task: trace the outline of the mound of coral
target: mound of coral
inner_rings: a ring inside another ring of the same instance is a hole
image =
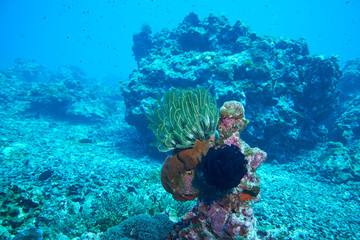
[[[48,71],[42,66],[33,61],[17,59],[14,66],[6,71],[0,72],[0,80],[7,88],[0,93],[0,99],[4,104],[8,104],[8,109],[14,113],[18,113],[39,118],[41,116],[49,116],[58,120],[88,124],[98,122],[106,118],[117,109],[117,105],[113,103],[121,99],[119,93],[102,84],[91,82],[81,70],[73,66],[60,66],[57,72],[52,72]],[[107,88],[106,92],[101,91]]]
[[[357,95],[359,95],[360,91],[360,58],[359,58],[347,61],[343,69],[343,74],[340,80],[339,87],[341,91],[341,95],[342,99],[348,100]]]
[[[323,139],[327,131],[323,121],[338,107],[338,94],[337,84],[341,74],[336,57],[311,56],[305,39],[296,40],[274,37],[260,36],[253,32],[243,23],[239,21],[232,25],[225,16],[219,17],[212,15],[200,21],[195,13],[190,13],[175,29],[162,31],[152,35],[148,29],[134,35],[134,44],[133,49],[138,66],[130,75],[130,81],[123,86],[123,94],[126,106],[126,120],[150,140],[151,134],[147,127],[146,106],[154,103],[157,98],[157,94],[168,91],[171,87],[182,88],[194,87],[201,85],[211,89],[211,94],[215,95],[219,103],[235,99],[241,101],[249,111],[248,118],[251,122],[243,138],[251,145],[258,145],[279,161],[285,161],[286,156],[294,153],[303,148],[310,148]]]
[[[342,76],[339,82],[339,89],[341,90],[340,99],[340,104],[336,111],[329,119],[330,130],[328,136],[331,141],[324,145],[321,150],[322,154],[321,154],[315,171],[319,172],[324,178],[336,183],[339,183],[351,181],[360,181],[360,124],[358,120],[360,117],[360,59],[354,59],[347,62],[344,67]]]

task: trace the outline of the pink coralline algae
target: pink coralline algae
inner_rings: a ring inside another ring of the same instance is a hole
[[[222,139],[227,140],[225,139],[229,138],[228,134],[238,133],[239,134],[243,131],[249,121],[245,119],[244,107],[240,102],[234,101],[229,101],[224,103],[222,107],[220,109],[220,115],[221,119],[219,123],[219,133]]]
[[[176,224],[173,231],[168,239],[197,239],[201,240],[226,239],[257,239],[261,239],[257,234],[257,222],[254,216],[253,204],[257,202],[260,195],[260,179],[256,172],[257,168],[266,160],[266,153],[258,148],[252,148],[240,139],[240,134],[243,130],[248,122],[245,118],[244,113],[244,108],[240,102],[232,101],[224,104],[220,111],[221,118],[219,122],[219,137],[220,144],[234,145],[239,147],[248,163],[246,166],[247,170],[247,174],[241,180],[240,184],[229,192],[225,193],[220,197],[211,200],[200,197],[194,207],[183,217],[182,221]],[[187,181],[188,185],[194,183]]]

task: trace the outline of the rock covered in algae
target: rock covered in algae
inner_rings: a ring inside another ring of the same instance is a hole
[[[212,96],[216,94],[217,101],[223,102],[238,98],[250,111],[247,117],[251,120],[251,124],[242,136],[250,145],[261,146],[279,162],[284,162],[300,150],[305,148],[309,149],[324,139],[323,128],[324,122],[338,106],[338,99],[339,91],[337,84],[341,74],[337,59],[333,57],[325,57],[318,55],[310,55],[306,41],[302,39],[289,39],[277,37],[262,36],[252,31],[242,22],[238,21],[234,24],[230,23],[226,17],[212,15],[200,20],[196,14],[191,13],[174,29],[161,31],[155,34],[144,34],[144,41],[148,43],[145,50],[138,54],[134,51],[138,66],[130,75],[130,80],[124,87],[123,93],[126,106],[126,121],[135,127],[146,138],[150,140],[153,135],[146,127],[146,105],[155,101],[158,94],[168,91],[171,87],[180,88],[193,88],[199,85],[210,88]],[[141,41],[136,41],[133,46],[140,49],[144,47]]]

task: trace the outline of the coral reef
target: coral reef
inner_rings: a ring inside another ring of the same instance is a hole
[[[256,173],[257,168],[266,160],[266,153],[257,148],[250,148],[244,141],[239,138],[242,129],[242,124],[245,120],[243,111],[238,111],[235,109],[242,109],[241,103],[233,101],[230,103],[226,103],[227,112],[234,113],[237,118],[233,123],[234,124],[227,133],[219,137],[230,136],[219,142],[233,147],[235,152],[240,150],[245,157],[246,163],[245,173],[239,182],[230,192],[224,193],[221,197],[217,196],[214,198],[213,193],[203,192],[200,191],[200,196],[196,204],[187,215],[185,215],[181,222],[177,223],[171,235],[171,239],[236,239],[240,237],[247,239],[257,239],[257,223],[254,216],[253,203],[258,201],[260,190],[260,179]],[[224,133],[229,126],[228,122],[235,116],[231,114],[223,114],[221,120],[219,120],[219,127],[223,127]],[[188,182],[185,184],[196,184],[193,182]],[[241,159],[236,159],[242,164]],[[232,183],[233,179],[227,179]]]
[[[360,58],[356,59],[355,59],[347,61],[346,64],[343,69],[343,74],[339,82],[339,87],[341,91],[341,98],[345,100],[348,100],[352,98],[360,93]]]
[[[173,222],[170,221],[167,215],[163,214],[157,214],[152,217],[145,214],[141,214],[128,219],[122,222],[118,225],[111,228],[104,234],[104,239],[111,240],[127,239],[148,240],[165,240],[173,228]]]
[[[253,201],[257,201],[260,191],[260,180],[255,171],[266,160],[266,153],[257,148],[250,148],[245,142],[240,139],[240,134],[248,122],[245,118],[243,105],[236,101],[224,102],[220,110],[219,131],[219,138],[205,140],[195,135],[195,144],[193,148],[189,143],[187,150],[175,148],[174,154],[166,158],[161,171],[161,178],[164,189],[171,194],[175,200],[182,201],[193,200],[199,196],[197,203],[187,215],[176,226],[169,238],[174,239],[214,239],[225,238],[234,239],[238,237],[243,237],[247,239],[255,239],[257,235],[257,229],[256,220],[253,214]],[[169,98],[166,105],[176,106],[173,102],[180,101],[176,98]],[[182,113],[175,110],[172,118],[176,119],[180,117]],[[153,126],[153,131],[157,132],[156,126],[161,127],[161,123]],[[218,192],[211,190],[211,187],[216,188]],[[200,118],[197,113],[196,117]]]
[[[227,143],[230,144],[231,136],[235,133],[240,134],[244,129],[248,123],[248,121],[245,117],[245,112],[244,108],[242,104],[236,101],[226,101],[220,109],[220,117],[221,124],[219,124],[219,128],[218,130],[221,137],[220,139],[227,139]]]
[[[133,51],[136,59],[137,61],[141,59],[143,57],[149,54],[149,51],[151,48],[152,43],[150,34],[152,33],[150,26],[146,24],[144,24],[141,29],[141,32],[133,34],[133,40],[134,44],[132,48]]]
[[[51,78],[52,74],[48,71],[41,65],[33,60],[27,60],[19,58],[15,59],[13,67],[7,71],[9,72],[5,73],[9,76],[16,75],[19,80],[27,82],[43,82],[48,81],[49,78]]]
[[[83,95],[85,91],[90,91],[95,96],[99,88],[97,85],[86,89],[83,88],[83,83],[75,79],[66,79],[62,80],[44,83],[35,83],[31,88],[28,95],[29,106],[25,111],[30,114],[43,115],[49,115],[57,119],[70,121],[87,122],[95,122],[105,118],[115,109],[110,103],[111,96],[105,96],[101,104],[95,103],[91,97]]]
[[[5,217],[5,219],[1,221],[1,226],[8,229],[17,229],[23,225],[27,221],[31,221],[35,222],[41,212],[42,203],[39,198],[35,197],[31,197],[27,194],[26,190],[21,188],[16,184],[12,184],[6,191],[0,191],[0,203],[1,201],[0,209],[1,215]],[[17,232],[14,231],[9,231],[13,234]],[[22,236],[22,232],[17,235]],[[35,230],[31,232],[36,232]]]
[[[67,92],[78,91],[82,98],[91,101],[93,106],[100,106],[105,103],[111,104],[114,110],[104,118],[97,118],[97,123],[91,124],[84,119],[79,125],[65,118],[63,122],[47,112],[25,112],[29,107],[29,92],[37,83],[47,81],[56,81],[61,84],[66,78],[78,79],[82,76],[75,76],[74,70],[61,69],[61,73],[68,77],[49,78],[45,76],[58,76],[58,73],[50,73],[45,69],[30,66],[32,62],[17,68],[22,72],[28,65],[30,73],[22,75],[13,68],[0,73],[0,238],[6,240],[29,235],[33,232],[42,233],[43,240],[77,240],[89,237],[98,237],[109,229],[134,216],[145,213],[151,216],[165,212],[174,223],[180,221],[196,203],[196,201],[178,202],[163,189],[160,176],[161,164],[142,152],[146,141],[133,127],[126,124],[124,101],[112,90],[98,84],[95,88],[90,80],[80,80],[80,88],[75,87],[79,82],[75,81],[69,82]],[[255,172],[261,176],[261,201],[253,205],[260,235],[268,231],[274,239],[335,239],[360,239],[359,200],[360,184],[360,151],[359,134],[347,130],[358,125],[357,117],[352,118],[349,110],[357,108],[359,102],[354,95],[351,100],[341,104],[332,122],[338,138],[313,150],[302,150],[293,161],[285,164],[264,164]],[[254,124],[252,120],[240,137],[246,137]],[[253,114],[249,107],[246,117],[260,113]],[[349,138],[342,138],[343,129],[346,134]],[[228,118],[229,126],[235,120]],[[243,125],[247,122],[243,120],[237,120]],[[230,138],[228,142],[236,141],[236,138]],[[306,168],[300,167],[305,163],[309,164]],[[335,157],[341,164],[336,164]],[[250,148],[246,154],[251,154]],[[325,169],[328,162],[329,169]]]
[[[332,125],[330,133],[333,140],[342,142],[342,143],[351,145],[355,141],[360,140],[360,125],[358,120],[360,116],[360,59],[355,59],[347,62],[344,68],[344,73],[340,80],[339,85],[340,90],[341,88],[341,104],[337,110],[337,114],[333,116],[330,120]]]
[[[339,82],[339,88],[341,89],[340,104],[335,114],[334,114],[328,119],[330,127],[331,125],[328,136],[331,141],[324,145],[322,150],[323,154],[319,160],[322,160],[320,166],[316,168],[324,178],[329,179],[333,182],[340,183],[351,181],[360,181],[360,124],[358,120],[360,116],[360,59],[355,59],[347,62],[344,68],[344,73]]]
[[[354,167],[359,164],[353,161],[350,156],[349,151],[346,147],[344,147],[342,143],[338,142],[329,142],[323,152],[318,159],[320,168],[318,172],[326,179],[330,179],[334,183],[340,184],[354,179],[354,175],[353,168]]]
[[[16,235],[14,239],[13,237],[13,240],[42,240],[43,238],[43,231],[34,227],[32,227]]]
[[[332,133],[331,131],[332,136],[335,140],[340,141],[346,144],[350,143],[356,140],[360,140],[360,125],[359,121],[357,121],[360,117],[360,96],[355,96],[355,97],[343,103],[339,110],[339,114],[333,123]]]
[[[0,71],[0,83],[1,87],[0,98],[0,160],[2,164],[0,171],[0,238],[6,240],[28,235],[28,229],[36,229],[42,233],[43,239],[54,239],[61,240],[78,239],[87,232],[100,233],[128,218],[143,213],[154,215],[165,211],[175,220],[180,218],[190,208],[191,204],[172,201],[172,197],[162,189],[159,173],[161,165],[148,159],[141,151],[144,144],[135,129],[124,122],[125,107],[122,99],[115,88],[104,85],[95,85],[89,80],[82,79],[75,73],[76,69],[61,68],[61,73],[48,72],[42,68],[31,68],[32,64],[23,62],[22,69],[29,65],[34,76],[46,76],[50,78],[40,78],[22,79],[23,75],[12,68],[5,71]],[[79,112],[79,118],[69,113],[55,115],[43,108],[30,110],[31,102],[39,102],[46,103],[51,97],[47,90],[62,99],[64,95],[72,97],[70,107],[77,101],[82,101],[91,111]],[[104,105],[109,107],[102,117],[89,114],[95,111],[101,112]],[[29,96],[37,88],[43,95],[36,97]],[[44,71],[48,74],[37,73],[34,71]],[[79,82],[74,78],[79,77]],[[130,147],[135,145],[139,148]]]
[[[112,90],[106,85],[90,83],[90,81],[81,70],[73,66],[63,66],[59,67],[59,71],[55,73],[45,70],[42,66],[32,61],[18,59],[13,68],[0,73],[0,78],[4,85],[8,85],[8,92],[4,92],[0,93],[0,100],[4,100],[9,103],[9,107],[14,113],[18,113],[36,117],[47,116],[53,117],[54,119],[71,122],[86,123],[91,123],[98,122],[108,117],[115,110],[117,106],[113,104],[115,100],[119,100],[122,98],[117,90]],[[16,87],[19,91],[13,91]]]
[[[250,145],[258,145],[268,152],[279,162],[286,162],[289,156],[294,156],[300,149],[310,149],[318,142],[325,140],[324,129],[324,121],[338,106],[338,99],[339,91],[337,84],[341,74],[336,57],[310,56],[305,39],[296,40],[264,36],[259,35],[252,31],[243,23],[238,21],[232,26],[224,16],[219,17],[211,15],[200,21],[195,13],[190,13],[177,28],[170,30],[164,30],[153,35],[149,34],[143,37],[152,43],[147,45],[147,50],[135,56],[139,67],[130,74],[130,80],[124,88],[123,93],[126,106],[126,121],[133,126],[147,139],[153,139],[152,135],[146,127],[146,105],[154,103],[158,93],[165,93],[172,87],[178,88],[202,86],[208,87],[220,102],[239,99],[245,107],[251,110],[247,117],[252,121],[243,137]],[[138,46],[141,41],[137,40],[133,46]]]

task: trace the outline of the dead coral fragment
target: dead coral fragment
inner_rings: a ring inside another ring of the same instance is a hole
[[[160,97],[156,103],[157,106],[152,110],[149,110],[150,114],[147,116],[151,123],[150,123],[149,127],[153,130],[156,136],[158,150],[164,152],[176,149],[182,149],[192,147],[194,146],[196,140],[208,140],[214,133],[216,129],[219,115],[216,103],[216,99],[209,95],[209,91],[201,87],[194,90],[187,90],[173,89],[166,93],[161,101]]]

